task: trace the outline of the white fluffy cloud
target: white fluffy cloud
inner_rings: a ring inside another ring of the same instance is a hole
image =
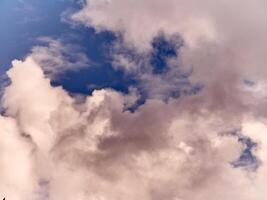
[[[267,149],[266,137],[265,133],[267,129],[266,118],[253,104],[247,102],[260,98],[250,95],[250,91],[239,89],[239,95],[235,97],[222,96],[220,102],[214,98],[214,87],[208,88],[204,93],[191,97],[184,97],[180,99],[174,99],[167,103],[157,100],[150,100],[134,113],[124,111],[124,105],[129,98],[117,92],[110,90],[99,90],[88,96],[81,102],[70,96],[60,87],[52,87],[38,64],[29,56],[25,61],[13,61],[13,67],[7,72],[12,82],[6,89],[3,99],[3,105],[6,110],[4,115],[0,119],[0,126],[2,135],[0,160],[1,172],[0,192],[8,198],[17,199],[75,199],[140,199],[144,200],[157,199],[202,200],[212,197],[219,200],[233,199],[244,200],[264,200],[267,194],[264,188],[267,182],[266,176],[265,153]],[[234,168],[230,163],[238,159],[245,147],[238,140],[237,136],[226,133],[240,127],[242,133],[257,143],[258,147],[253,153],[263,163],[256,172],[245,171],[241,168]],[[217,92],[222,93],[226,88],[220,91],[218,86]],[[239,100],[239,107],[235,102]]]
[[[123,36],[124,45],[133,46],[140,54],[149,52],[152,39],[162,31],[167,37],[178,33],[184,38],[185,44],[178,58],[180,66],[193,65],[193,78],[206,84],[202,92],[192,96],[185,96],[165,102],[157,98],[151,98],[134,113],[127,111],[124,106],[133,104],[138,95],[134,88],[129,96],[109,89],[95,90],[92,95],[80,97],[71,97],[62,87],[51,87],[49,79],[43,74],[47,62],[36,62],[36,58],[51,58],[48,67],[66,63],[61,58],[61,45],[53,40],[49,42],[49,48],[35,48],[32,54],[22,61],[14,61],[11,69],[7,73],[11,81],[10,85],[5,88],[2,104],[5,111],[0,118],[0,132],[1,136],[0,147],[0,191],[7,199],[68,200],[73,199],[88,200],[116,200],[120,199],[137,200],[204,200],[208,199],[225,200],[265,200],[267,196],[266,188],[267,178],[266,154],[267,148],[267,124],[265,87],[266,63],[264,35],[266,35],[266,2],[259,0],[253,1],[216,1],[206,0],[201,2],[176,0],[90,0],[71,18],[99,30],[110,30]],[[237,160],[246,148],[246,144],[239,141],[239,137],[249,138],[258,145],[250,150],[260,164],[257,170],[250,170],[248,161],[246,168],[234,167],[231,163]],[[173,80],[166,74],[160,77],[156,76],[138,79],[152,87],[159,87],[156,92]],[[126,72],[135,71],[139,66],[122,57],[117,57],[119,64],[126,66]],[[260,81],[254,85],[243,85],[244,78]],[[170,72],[175,72],[176,59],[169,61],[173,67]],[[137,73],[138,76],[152,75],[148,73]],[[240,134],[234,134],[233,130],[239,130]]]

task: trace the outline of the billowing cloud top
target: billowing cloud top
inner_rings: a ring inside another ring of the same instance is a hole
[[[130,87],[128,95],[108,88],[96,90],[90,95],[80,95],[70,94],[61,87],[52,86],[47,71],[53,74],[68,69],[89,64],[85,54],[74,51],[73,46],[65,45],[60,41],[43,38],[49,47],[34,47],[31,54],[21,61],[17,60],[12,62],[12,67],[7,73],[11,83],[3,91],[2,104],[3,111],[0,117],[0,194],[11,200],[29,199],[38,200],[68,200],[72,199],[87,200],[205,200],[209,199],[224,200],[265,200],[267,196],[266,186],[267,182],[267,145],[266,82],[265,56],[266,44],[263,37],[266,33],[266,2],[259,0],[253,1],[212,1],[206,0],[201,2],[176,0],[88,0],[78,12],[72,13],[69,19],[94,28],[98,31],[108,30],[113,32],[119,38],[112,46],[112,64],[113,68],[133,77],[137,83],[136,87]],[[145,94],[146,99],[142,104],[138,104],[138,99]],[[200,82],[203,88],[196,90],[194,86]],[[74,56],[75,60],[66,58],[66,54]],[[137,104],[134,110],[128,109]]]

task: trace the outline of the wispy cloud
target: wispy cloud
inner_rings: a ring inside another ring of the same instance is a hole
[[[60,39],[54,39],[47,37],[42,37],[38,40],[43,43],[38,46],[34,46],[32,49],[31,57],[37,62],[41,65],[46,74],[55,77],[61,73],[72,70],[78,70],[84,67],[90,67],[90,61],[86,54],[82,52],[82,49],[77,45],[71,43],[65,42]]]

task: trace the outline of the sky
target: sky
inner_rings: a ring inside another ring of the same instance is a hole
[[[0,198],[16,200],[121,200],[205,200],[209,199],[224,200],[266,200],[267,168],[267,96],[266,67],[267,3],[263,0],[219,0],[215,2],[211,0],[196,1],[191,0],[0,0],[0,178]]]

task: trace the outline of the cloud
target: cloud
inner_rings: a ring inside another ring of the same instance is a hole
[[[136,82],[135,86],[138,90],[142,99],[156,99],[167,100],[170,98],[175,98],[187,95],[191,95],[199,92],[202,88],[201,83],[193,82],[189,79],[192,74],[192,69],[188,67],[187,68],[182,66],[180,60],[180,53],[183,49],[184,43],[180,35],[176,34],[175,35],[167,36],[163,33],[159,33],[153,40],[151,46],[153,47],[149,51],[140,53],[136,48],[130,48],[124,45],[123,41],[117,42],[111,48],[112,50],[113,66],[115,70],[121,70]]]
[[[20,137],[18,128],[15,120],[11,118],[0,116],[1,138],[0,146],[1,151],[0,160],[1,172],[1,176],[0,191],[1,195],[16,200],[23,198],[27,198],[31,196],[37,188],[37,180],[34,171],[34,167],[32,161],[32,148],[28,145],[26,140],[22,137]]]
[[[114,61],[113,67],[132,74],[137,71],[142,71],[135,77],[142,83],[142,87],[149,91],[152,98],[166,98],[180,80],[175,80],[169,76],[163,75],[151,76],[147,70],[152,63],[147,63],[147,56],[154,50],[153,42],[159,35],[163,35],[168,40],[175,43],[172,39],[174,35],[179,35],[184,42],[182,47],[176,50],[180,53],[172,59],[167,59],[171,75],[173,70],[176,78],[182,72],[193,71],[189,78],[189,83],[203,85],[209,87],[213,81],[220,80],[224,82],[228,82],[228,76],[235,77],[234,83],[247,79],[264,85],[267,73],[265,65],[266,61],[265,53],[267,48],[264,37],[267,34],[266,23],[263,19],[267,17],[265,10],[267,6],[265,2],[261,0],[253,1],[216,1],[206,0],[201,2],[177,0],[152,0],[145,1],[139,0],[88,0],[80,10],[70,16],[73,21],[95,29],[100,32],[108,30],[114,32],[121,40],[114,45],[116,49],[128,49],[125,54],[117,51],[112,51]],[[132,59],[128,54],[129,49],[135,49],[136,55],[134,56],[142,55],[145,61],[138,59]],[[175,72],[179,71],[178,75]]]
[[[86,1],[86,4],[82,10],[72,15],[73,20],[81,22],[88,26],[94,27],[98,30],[108,30],[116,32],[122,32],[125,36],[126,41],[133,44],[136,47],[143,49],[149,48],[149,44],[154,36],[155,37],[159,31],[163,31],[168,34],[181,33],[188,43],[190,43],[193,47],[198,40],[212,40],[216,39],[216,34],[213,22],[204,12],[198,10],[197,7],[203,8],[202,3],[197,3],[194,7],[192,1],[177,1],[171,0],[163,1],[159,0],[153,1],[142,1],[140,0],[136,1],[130,0],[126,1],[120,0],[112,0],[108,1],[104,0],[97,1],[97,0],[90,1]]]
[[[196,78],[207,79],[207,74],[216,69],[229,69],[238,73],[243,78],[251,78],[254,80],[265,79],[266,73],[266,59],[265,55],[266,49],[265,36],[267,32],[265,18],[267,17],[265,11],[267,6],[265,2],[261,0],[252,1],[216,1],[208,0],[196,2],[197,1],[169,0],[165,1],[159,0],[150,0],[146,1],[138,0],[88,0],[82,9],[71,16],[73,20],[86,26],[95,28],[98,31],[109,30],[123,37],[126,45],[134,47],[140,51],[145,52],[150,50],[153,39],[162,31],[167,37],[179,33],[185,42],[181,57],[184,66],[193,66]]]
[[[266,102],[265,85],[265,43],[262,36],[266,34],[264,17],[266,5],[264,1],[222,1],[216,2],[207,0],[203,2],[172,0],[161,1],[121,0],[89,0],[80,11],[72,15],[72,19],[94,28],[98,31],[109,30],[121,37],[113,46],[113,67],[133,76],[139,83],[138,87],[147,92],[150,98],[133,113],[124,108],[133,105],[139,94],[136,88],[131,88],[129,95],[109,89],[96,90],[89,96],[71,96],[61,87],[51,87],[49,78],[44,74],[48,71],[59,73],[83,61],[83,55],[74,53],[74,64],[64,56],[72,47],[63,48],[61,42],[48,39],[48,47],[35,47],[33,53],[21,61],[13,61],[11,69],[7,73],[11,83],[5,88],[2,103],[4,111],[0,119],[0,129],[2,134],[0,159],[1,177],[0,190],[7,198],[18,199],[48,199],[53,200],[64,199],[115,200],[119,199],[136,200],[166,199],[175,200],[204,200],[212,198],[218,200],[265,200],[267,195],[265,187],[267,182],[266,152],[267,147]],[[173,89],[180,88],[179,82],[186,79],[186,83],[199,82],[205,86],[200,92],[175,98],[164,99]],[[248,163],[241,157],[246,153],[259,164],[254,169],[250,159]],[[189,68],[194,72],[184,79],[185,73]],[[244,84],[244,80],[253,81],[252,85]],[[249,140],[254,148],[249,148]]]
[[[72,70],[77,70],[90,65],[90,61],[85,53],[82,52],[81,48],[77,45],[67,42],[62,39],[54,39],[47,37],[42,37],[38,39],[43,45],[34,46],[32,49],[31,55],[34,60],[39,63],[47,74],[54,78],[61,73]]]
[[[265,153],[267,146],[265,135],[267,128],[265,123],[266,117],[248,102],[258,99],[248,91],[236,88],[237,92],[230,91],[226,84],[223,89],[216,83],[200,94],[171,100],[167,103],[163,101],[154,99],[149,100],[134,113],[125,110],[124,106],[129,100],[128,96],[112,90],[106,89],[94,91],[91,96],[85,96],[81,99],[71,97],[60,87],[51,87],[49,79],[45,77],[41,67],[30,56],[23,61],[13,61],[13,67],[7,72],[11,82],[6,88],[3,98],[4,115],[0,118],[0,126],[2,135],[0,160],[1,172],[1,178],[0,191],[8,198],[19,199],[26,198],[49,199],[53,200],[78,198],[83,199],[140,199],[144,200],[161,199],[204,200],[211,196],[219,200],[231,199],[248,200],[252,199],[263,200],[267,195],[265,191],[266,179]],[[239,158],[246,146],[238,141],[238,137],[231,134],[224,134],[240,128],[242,134],[258,144],[258,148],[253,150],[253,155],[263,163],[256,171],[246,171],[241,168],[234,168],[231,163]],[[218,102],[218,95],[222,95],[222,99]],[[228,92],[237,96],[229,96]]]

